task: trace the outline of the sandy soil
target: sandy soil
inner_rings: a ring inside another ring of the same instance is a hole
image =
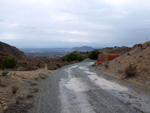
[[[0,113],[3,113],[4,111],[7,113],[19,113],[21,112],[26,113],[26,109],[23,109],[28,107],[28,108],[33,106],[34,104],[31,100],[30,102],[30,98],[34,96],[34,93],[38,92],[38,88],[37,87],[38,81],[46,79],[48,73],[49,74],[54,71],[52,71],[45,69],[38,69],[40,70],[30,71],[11,71],[5,76],[0,76]],[[2,73],[1,71],[0,73]],[[16,110],[13,110],[14,109]]]

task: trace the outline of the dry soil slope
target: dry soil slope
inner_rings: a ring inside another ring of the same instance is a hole
[[[121,75],[121,76],[125,75],[125,71],[126,67],[127,67],[131,64],[137,67],[137,73],[135,77],[131,78],[132,79],[136,81],[136,82],[150,84],[150,41],[148,42],[147,42],[143,44],[138,44],[132,47],[132,49],[128,52],[120,56],[119,58],[115,59],[112,61],[108,63],[109,67],[107,70],[104,65],[105,65],[104,63],[102,68],[101,66],[100,69],[105,71],[106,72],[111,73],[115,75]]]

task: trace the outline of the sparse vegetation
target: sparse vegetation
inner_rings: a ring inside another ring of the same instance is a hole
[[[37,67],[40,68],[41,66],[40,62],[39,64],[38,62]]]
[[[127,53],[128,56],[132,54],[128,53]]]
[[[135,76],[137,72],[136,68],[137,67],[131,64],[127,67],[126,67],[125,71],[126,77],[131,77]]]
[[[32,83],[29,85],[34,86],[38,85],[36,84],[38,83]]]
[[[34,90],[34,93],[38,92],[40,90],[37,88],[32,89]]]
[[[16,71],[25,71],[26,69],[22,67],[18,67],[17,69],[16,67]]]
[[[39,77],[36,77],[35,80],[38,81],[39,79]]]
[[[98,62],[100,63],[97,63],[97,65],[102,65],[102,62]]]
[[[97,60],[98,56],[98,54],[99,54],[103,53],[98,50],[94,50],[90,52],[88,56],[90,59]]]
[[[142,48],[144,46],[142,44],[138,44],[137,46]]]
[[[109,66],[108,64],[105,64],[105,67],[106,69],[110,67]]]
[[[1,76],[5,76],[10,72],[8,70],[4,70],[1,75]]]
[[[34,96],[31,94],[27,94],[26,98],[27,97],[28,98],[32,98]]]
[[[5,58],[4,59],[4,60],[1,66],[2,69],[12,69],[16,67],[17,63],[17,62],[16,58],[12,57],[7,57]]]
[[[19,88],[20,87],[14,86],[12,86],[11,89],[13,94],[16,94]]]
[[[37,88],[29,88],[31,94],[32,93],[36,93],[40,90]]]
[[[48,77],[45,75],[40,75],[38,76],[42,79],[46,79]]]
[[[81,55],[77,52],[75,52],[77,51],[73,52],[65,56],[62,60],[65,61],[71,62],[76,60],[81,61],[85,59],[81,56],[83,55]]]
[[[95,67],[96,65],[97,64],[92,64],[92,67]]]

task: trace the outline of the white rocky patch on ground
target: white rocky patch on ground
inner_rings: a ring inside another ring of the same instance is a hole
[[[126,91],[129,89],[127,88],[122,86],[116,83],[111,82],[105,79],[101,78],[94,74],[92,76],[90,75],[87,76],[89,77],[91,81],[95,81],[95,83],[103,89],[108,90],[113,90],[122,91]]]
[[[85,67],[81,66],[80,65],[79,69],[89,71],[89,69]]]
[[[96,62],[90,62],[86,65],[92,65]]]
[[[98,77],[98,75],[96,73],[89,71],[89,69],[85,67],[79,67],[79,69],[82,69],[84,73],[86,73],[91,81],[92,81],[97,85],[103,89],[108,90],[115,90],[122,91],[126,91],[129,89],[127,88],[122,86],[116,83],[111,82],[105,79]]]
[[[83,78],[72,78],[70,81],[65,84],[65,87],[71,90],[78,92],[82,92],[90,90],[90,86],[89,88],[87,84],[86,86],[86,83],[81,79]]]
[[[78,77],[78,79],[76,76],[76,79],[73,75],[72,69],[79,67],[76,65],[74,66],[72,66],[64,70],[67,72],[68,78],[62,78],[59,84],[60,92],[61,96],[60,94],[61,103],[62,107],[61,105],[61,113],[95,113],[95,112],[92,107],[87,100],[86,96],[85,96],[84,92],[93,89],[87,85],[86,82],[84,82],[83,78]]]
[[[148,112],[150,111],[148,106],[150,105],[148,104],[146,98],[148,97],[143,98],[139,95],[135,95],[130,91],[129,90],[127,87],[121,86],[121,85],[110,81],[100,77],[95,73],[90,71],[88,68],[81,66],[83,67],[79,67],[79,69],[83,70],[83,73],[86,73],[88,78],[95,84],[100,87],[100,88],[106,90],[111,92],[109,93],[113,93],[116,96],[121,100],[123,100],[123,102],[127,103],[132,104],[133,108],[135,108],[133,107],[139,108],[146,112],[146,113],[150,113]]]

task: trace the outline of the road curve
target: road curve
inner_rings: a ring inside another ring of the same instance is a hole
[[[150,99],[144,98],[136,94],[130,89],[129,88],[116,83],[98,76],[97,72],[92,72],[90,68],[93,62],[82,62],[76,64],[65,66],[57,70],[57,72],[49,76],[49,78],[44,81],[43,81],[38,84],[40,91],[36,96],[34,100],[35,105],[31,110],[30,108],[29,113],[150,113],[150,110],[148,106],[150,106]]]

